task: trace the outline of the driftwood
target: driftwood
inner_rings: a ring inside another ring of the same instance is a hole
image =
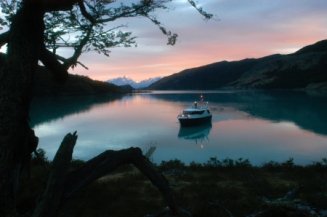
[[[39,201],[37,206],[34,211],[33,216],[34,217],[56,216],[58,208],[61,206],[62,196],[64,192],[64,186],[66,178],[70,163],[71,163],[73,150],[76,143],[77,138],[76,131],[75,133],[66,135],[63,140],[53,160],[52,166],[52,170],[48,179],[47,185],[45,190]]]
[[[33,214],[33,217],[55,217],[61,205],[68,199],[81,189],[101,177],[107,175],[121,165],[132,164],[136,167],[158,188],[165,200],[169,208],[164,210],[153,216],[165,216],[169,215],[192,216],[186,211],[177,206],[172,192],[166,179],[161,174],[156,171],[149,160],[144,156],[139,148],[130,148],[118,151],[106,151],[88,161],[80,168],[68,172],[69,166],[72,159],[73,148],[74,148],[77,138],[77,134],[76,133],[66,135],[59,148],[53,161],[53,165],[51,173],[48,180],[47,186]]]

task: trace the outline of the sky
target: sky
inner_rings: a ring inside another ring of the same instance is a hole
[[[195,67],[225,60],[231,61],[247,58],[255,58],[277,53],[286,54],[291,53],[305,46],[327,38],[327,0],[200,0],[196,1],[208,12],[214,14],[214,19],[205,21],[194,8],[189,5],[186,0],[173,0],[170,11],[160,11],[156,13],[159,20],[170,30],[179,35],[176,45],[172,46],[167,45],[167,38],[148,19],[140,18],[124,19],[110,25],[124,24],[128,26],[127,30],[132,31],[137,38],[137,47],[123,48],[113,48],[109,58],[95,53],[88,53],[83,55],[80,60],[90,69],[88,70],[78,67],[70,71],[71,73],[85,75],[98,80],[106,80],[122,76],[126,76],[137,81],[153,77],[164,76],[179,72],[185,69]]]

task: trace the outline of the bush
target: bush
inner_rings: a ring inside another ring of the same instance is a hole
[[[46,156],[46,152],[42,149],[41,148],[37,149],[37,150],[33,152],[32,157],[32,164],[35,165],[45,165],[49,164],[49,161]]]
[[[248,168],[252,167],[252,166],[249,160],[247,159],[240,158],[236,160],[235,160],[228,158],[225,159],[221,161],[216,158],[218,157],[212,157],[203,165],[210,168]]]
[[[160,165],[159,166],[160,169],[164,171],[175,169],[183,169],[185,168],[185,164],[181,161],[177,159],[173,160],[167,161],[162,161]]]

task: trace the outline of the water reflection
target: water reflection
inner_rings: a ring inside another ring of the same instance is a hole
[[[163,160],[180,159],[186,163],[193,162],[206,162],[210,157],[227,158],[245,158],[256,164],[272,160],[279,161],[284,161],[293,156],[296,163],[305,164],[326,157],[327,147],[327,101],[324,96],[313,96],[299,92],[264,92],[242,91],[228,92],[221,91],[213,93],[203,93],[210,106],[213,115],[212,126],[204,126],[188,129],[181,128],[176,117],[179,112],[200,96],[200,92],[175,93],[169,92],[111,97],[91,97],[69,98],[62,100],[50,100],[33,103],[31,119],[35,130],[40,139],[40,147],[45,149],[50,160],[52,158],[65,133],[77,130],[79,136],[73,157],[86,160],[108,149],[114,150],[136,146],[144,150],[148,149],[150,143],[155,143],[157,148],[153,155],[154,162],[159,163]]]
[[[45,97],[35,98],[32,103],[31,108],[31,112],[30,116],[31,122],[30,122],[32,127],[48,122],[54,121],[58,119],[62,119],[67,116],[74,114],[77,114],[89,111],[93,106],[101,106],[99,105],[112,102],[116,100],[119,100],[124,96],[120,94],[114,94],[116,95],[110,94],[112,95],[92,96],[78,96],[56,97],[52,98],[52,97],[47,98]]]
[[[317,95],[299,91],[233,91],[218,91],[214,92],[210,91],[208,92],[201,92],[204,94],[206,101],[209,101],[211,105],[211,109],[221,109],[219,106],[229,107],[246,112],[251,116],[276,122],[290,122],[294,123],[301,128],[322,135],[327,135],[327,95]],[[193,92],[195,91],[182,94],[178,94],[171,92],[165,94],[155,92],[148,96],[168,101],[187,102],[191,102],[199,97],[200,92]]]
[[[210,123],[211,124],[206,124],[197,126],[189,127],[180,127],[178,134],[178,138],[186,140],[191,140],[195,142],[196,144],[200,144],[202,149],[204,146],[204,142],[208,142],[209,140],[209,135],[212,128],[212,124]]]

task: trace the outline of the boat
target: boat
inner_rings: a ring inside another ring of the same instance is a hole
[[[212,115],[210,111],[208,106],[208,102],[204,102],[202,95],[201,97],[201,101],[199,102],[194,102],[192,106],[184,109],[181,114],[178,115],[177,118],[179,121],[181,126],[184,127],[200,125],[204,124],[211,123]]]

